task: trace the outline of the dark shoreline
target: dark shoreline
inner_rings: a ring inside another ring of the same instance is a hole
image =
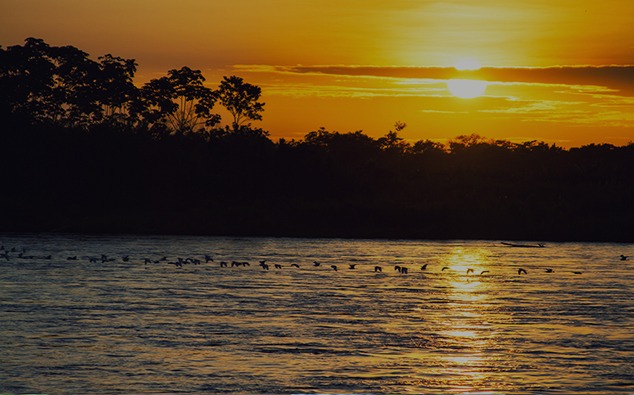
[[[604,237],[607,235],[589,234],[577,234],[573,235],[557,234],[524,234],[516,232],[512,235],[502,232],[490,232],[486,234],[481,234],[462,232],[435,234],[424,233],[388,232],[381,232],[377,230],[341,229],[328,231],[323,228],[319,231],[311,230],[295,230],[291,232],[284,229],[249,229],[226,226],[217,231],[206,227],[185,227],[163,226],[143,227],[130,224],[123,226],[97,226],[93,223],[83,223],[79,225],[69,225],[50,228],[27,227],[17,226],[10,229],[0,225],[0,235],[38,234],[43,235],[75,235],[98,236],[160,236],[237,237],[280,238],[301,239],[305,238],[334,239],[398,240],[417,240],[436,241],[459,240],[478,240],[496,242],[517,242],[532,243],[565,242],[624,243],[634,243],[634,238],[630,235],[620,235],[623,237]]]

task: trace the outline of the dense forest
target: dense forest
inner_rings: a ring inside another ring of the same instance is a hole
[[[22,45],[0,48],[1,186],[0,203],[0,232],[77,232],[241,235],[463,239],[634,241],[634,144],[619,147],[605,144],[566,149],[537,141],[518,143],[472,135],[458,136],[447,144],[426,140],[411,143],[398,136],[406,125],[399,122],[381,138],[373,138],[360,131],[342,133],[322,128],[308,133],[303,139],[271,141],[268,132],[251,124],[262,118],[265,106],[260,100],[261,89],[236,76],[224,77],[216,90],[208,87],[201,72],[184,67],[138,87],[133,83],[137,62],[109,55],[92,60],[87,53],[71,46],[56,47],[31,37]],[[222,106],[232,117],[225,127],[216,110]]]

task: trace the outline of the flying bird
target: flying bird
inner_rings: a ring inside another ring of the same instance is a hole
[[[522,273],[526,275],[527,273],[527,271],[525,269],[521,268],[519,268],[518,271],[518,275],[521,275]]]

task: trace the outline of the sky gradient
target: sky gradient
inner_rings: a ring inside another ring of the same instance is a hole
[[[89,53],[94,58],[107,53],[138,60],[137,84],[165,75],[167,70],[184,66],[202,70],[210,87],[218,86],[222,76],[235,74],[263,88],[264,120],[253,124],[269,130],[272,138],[299,138],[320,127],[343,132],[361,130],[374,137],[384,135],[398,120],[409,124],[400,134],[408,140],[430,139],[443,142],[458,135],[476,133],[488,137],[515,141],[538,140],[566,147],[595,143],[626,144],[634,139],[634,4],[630,0],[576,1],[559,0],[483,1],[336,0],[245,0],[221,1],[185,0],[177,2],[161,0],[0,0],[0,46],[21,45],[27,37],[41,38],[51,45],[73,45]],[[448,79],[484,80],[485,93],[469,99],[461,98],[448,89]],[[483,67],[478,70],[457,71],[453,68],[467,58]]]

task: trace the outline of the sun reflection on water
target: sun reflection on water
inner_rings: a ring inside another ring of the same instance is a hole
[[[489,256],[489,251],[474,249],[456,248],[444,260],[443,264],[452,269],[452,275],[448,279],[447,294],[449,311],[447,317],[438,333],[451,347],[452,352],[440,354],[440,363],[448,373],[446,383],[448,387],[453,389],[448,392],[465,393],[486,387],[486,381],[489,376],[486,369],[494,356],[487,353],[495,339],[491,334],[491,325],[487,317],[488,309],[486,301],[490,295],[493,284],[487,281],[481,281],[480,272],[489,270],[492,265]]]
[[[473,274],[479,273],[483,270],[488,270],[490,263],[490,251],[485,249],[457,247],[452,250],[450,254],[444,258],[443,263],[446,266],[450,267],[454,272],[466,274],[468,269],[473,269]]]

